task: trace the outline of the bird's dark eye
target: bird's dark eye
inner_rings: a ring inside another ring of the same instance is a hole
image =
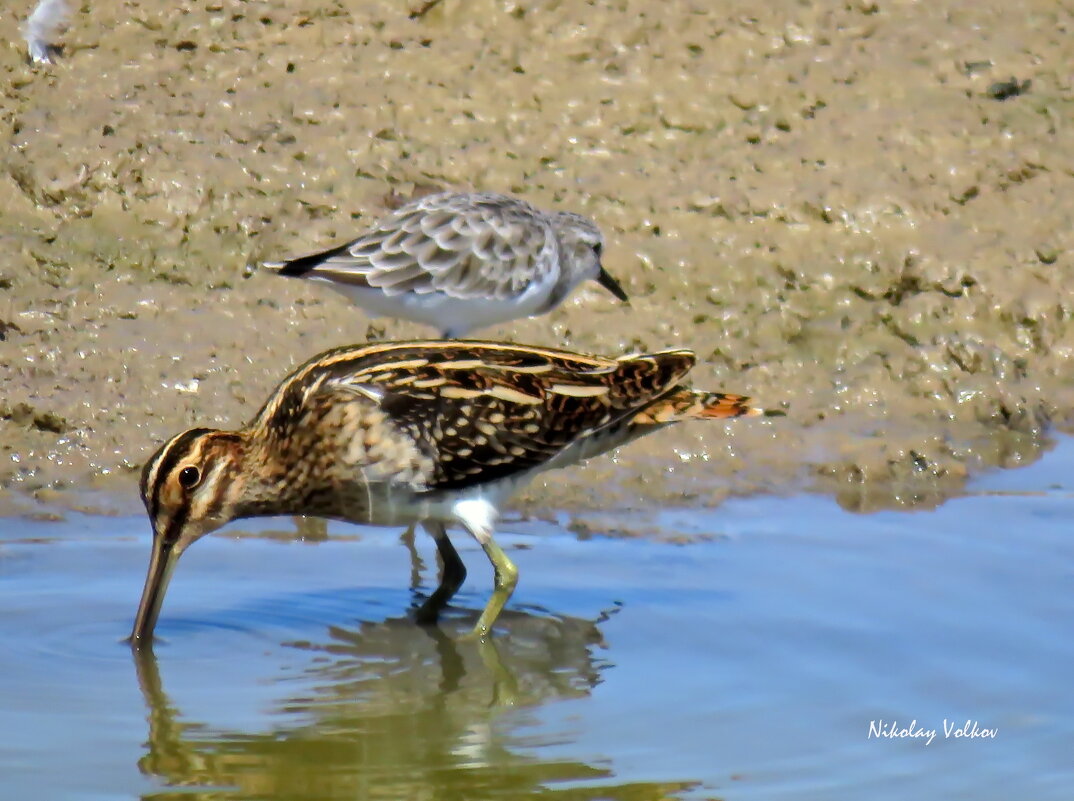
[[[595,254],[599,259],[602,255],[603,245],[601,242],[596,242],[592,247]]]
[[[189,466],[182,469],[178,475],[178,481],[183,488],[189,489],[197,485],[201,476],[197,467]]]

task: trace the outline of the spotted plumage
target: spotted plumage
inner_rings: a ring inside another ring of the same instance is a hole
[[[284,276],[307,278],[328,283],[371,314],[402,318],[435,326],[448,338],[461,336],[479,328],[514,319],[546,313],[563,301],[580,282],[595,279],[622,301],[628,299],[616,280],[601,267],[603,236],[593,222],[573,212],[544,212],[517,198],[493,193],[438,193],[407,203],[351,242],[317,253],[286,261],[265,263],[265,267]]]
[[[277,514],[322,516],[359,523],[398,524],[423,523],[436,539],[446,566],[443,583],[421,612],[431,620],[461,582],[464,570],[445,533],[445,525],[462,524],[481,544],[495,567],[498,588],[474,630],[480,636],[488,631],[514,586],[514,566],[491,537],[500,505],[535,473],[587,459],[666,425],[685,419],[723,418],[758,414],[743,396],[695,391],[682,383],[695,362],[692,352],[681,350],[616,358],[591,357],[565,351],[488,342],[416,341],[338,348],[314,357],[282,382],[247,426],[233,433],[199,428],[175,436],[150,459],[142,473],[141,490],[154,530],[153,559],[131,640],[137,643],[151,636],[171,568],[187,545],[232,519]]]

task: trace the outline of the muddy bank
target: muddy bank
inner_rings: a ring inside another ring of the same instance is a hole
[[[969,472],[1036,459],[1048,425],[1063,427],[1074,395],[1071,275],[1074,154],[1067,132],[1072,114],[1070,16],[1051,2],[850,3],[843,7],[623,0],[585,4],[445,0],[420,17],[385,2],[180,2],[157,7],[101,2],[74,16],[60,64],[30,68],[12,14],[0,20],[3,148],[0,159],[0,487],[61,500],[89,487],[111,488],[132,505],[135,470],[161,439],[188,425],[238,426],[291,367],[327,347],[377,336],[404,338],[430,333],[413,325],[368,320],[329,290],[244,271],[259,259],[297,254],[345,239],[397,198],[429,186],[498,190],[594,216],[607,233],[606,264],[634,298],[627,312],[597,288],[580,293],[550,317],[482,331],[485,336],[603,353],[684,346],[700,353],[696,384],[751,394],[788,416],[726,427],[694,425],[649,438],[577,472],[547,478],[529,494],[535,507],[554,484],[556,505],[715,502],[728,493],[809,489],[836,493],[851,508],[934,503],[959,489]]]

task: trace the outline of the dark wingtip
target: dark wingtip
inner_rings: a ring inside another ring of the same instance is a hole
[[[281,262],[265,262],[263,267],[285,277],[302,277],[328,260],[347,251],[353,243],[349,243],[324,251]]]
[[[629,298],[617,280],[612,276],[601,266],[597,279],[597,282],[611,293],[622,302],[629,303]]]

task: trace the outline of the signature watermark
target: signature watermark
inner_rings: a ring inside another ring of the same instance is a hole
[[[931,744],[941,731],[945,739],[995,739],[998,734],[998,727],[988,728],[981,726],[978,721],[968,719],[960,725],[961,721],[948,720],[944,718],[941,728],[927,728],[919,725],[915,718],[908,725],[904,725],[897,720],[872,720],[869,724],[867,739],[922,739],[926,746]]]

